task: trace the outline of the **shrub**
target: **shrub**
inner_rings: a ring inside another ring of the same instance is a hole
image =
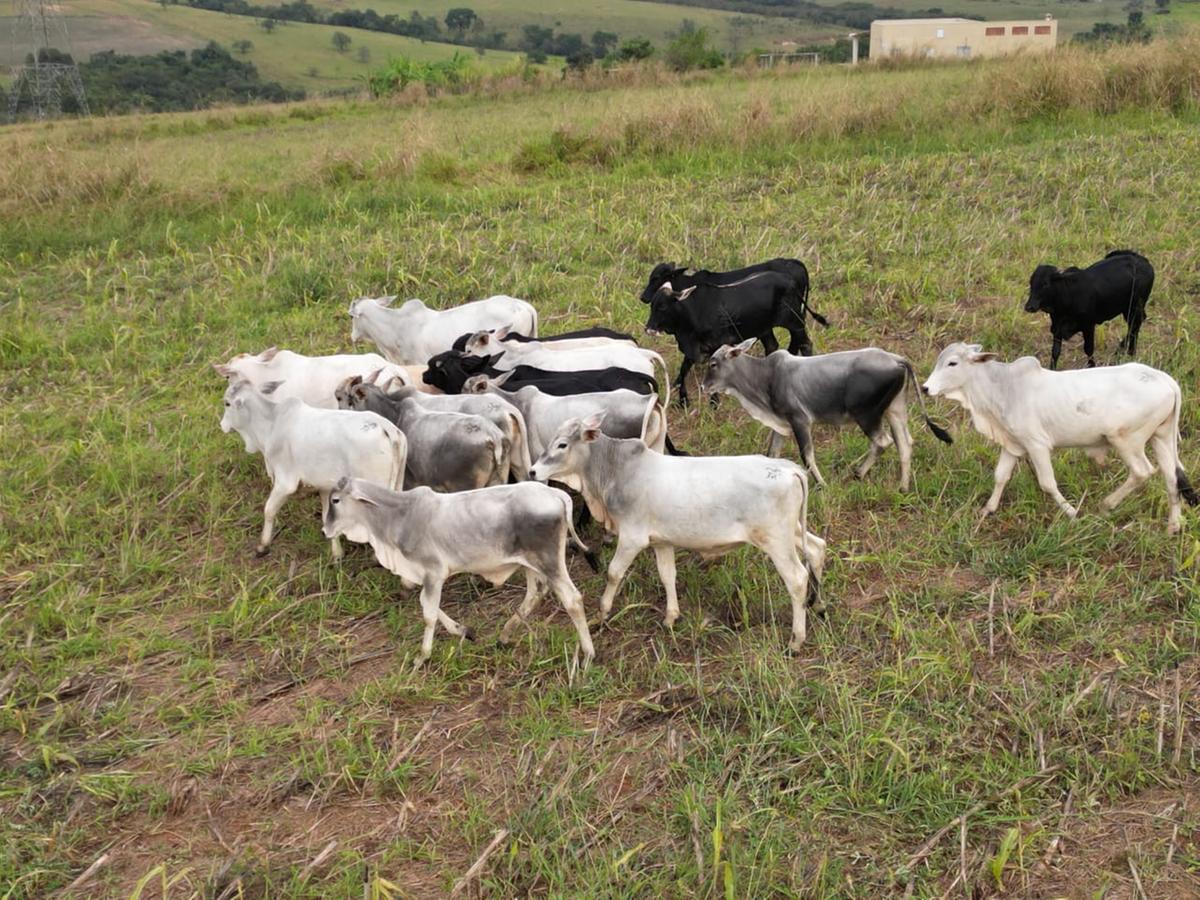
[[[709,44],[709,32],[704,27],[692,30],[685,30],[675,37],[668,46],[664,55],[668,64],[677,71],[685,71],[695,69],[709,69],[718,68],[724,65],[724,59],[720,52]]]

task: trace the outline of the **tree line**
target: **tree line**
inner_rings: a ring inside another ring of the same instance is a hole
[[[196,110],[217,104],[284,101],[303,99],[304,91],[286,89],[277,82],[263,80],[253,64],[236,59],[218,43],[210,42],[207,46],[190,51],[164,51],[157,54],[137,56],[105,51],[96,53],[78,66],[90,109],[95,114],[116,114],[134,111],[157,112]],[[71,55],[51,48],[39,52],[40,61],[48,63],[71,63]],[[63,111],[69,114],[79,112],[73,97],[63,97]],[[8,99],[0,88],[0,106],[7,108]],[[26,65],[32,65],[34,61],[32,54],[26,57]]]

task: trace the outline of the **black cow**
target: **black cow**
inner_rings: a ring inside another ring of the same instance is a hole
[[[525,335],[510,331],[501,340],[525,343],[530,341],[545,342],[601,337],[619,341],[626,341],[636,344],[637,340],[633,336],[603,327],[590,327],[560,334],[533,338]],[[461,336],[453,342],[452,350],[465,351],[467,341],[471,336],[471,332]],[[488,329],[488,331],[494,333],[496,329]]]
[[[760,271],[728,285],[694,284],[682,290],[669,281],[661,285],[652,297],[646,329],[651,333],[663,332],[673,335],[684,358],[677,379],[678,396],[681,405],[687,406],[685,378],[692,365],[706,360],[721,346],[738,343],[753,336],[762,342],[766,353],[774,352],[779,346],[773,332],[774,327],[784,327],[791,336],[788,352],[811,357],[813,348],[806,331],[804,298],[797,281],[790,275],[773,271]]]
[[[802,296],[806,312],[824,327],[828,325],[826,318],[810,308],[808,304],[810,286],[808,270],[801,260],[786,258],[775,258],[764,262],[725,272],[680,267],[673,263],[661,263],[654,267],[640,298],[643,303],[650,303],[660,287],[669,281],[676,290],[682,290],[694,285],[703,284],[726,286],[763,271],[776,272],[793,277]]]
[[[526,385],[534,385],[546,393],[559,396],[622,389],[629,389],[644,394],[658,393],[657,381],[648,375],[617,367],[569,372],[551,371],[522,365],[511,369],[512,374],[505,384],[505,389],[514,391]],[[446,393],[461,394],[465,381],[473,375],[482,374],[494,377],[504,373],[493,365],[502,355],[482,357],[470,356],[463,352],[451,350],[438,354],[430,359],[422,377],[424,382]]]
[[[1088,367],[1094,367],[1095,326],[1121,315],[1127,321],[1128,329],[1119,346],[1134,357],[1139,330],[1145,318],[1145,306],[1154,282],[1154,269],[1146,258],[1130,250],[1116,250],[1085,269],[1071,267],[1060,269],[1050,265],[1039,265],[1031,275],[1029,296],[1024,308],[1026,312],[1046,311],[1050,316],[1052,341],[1051,370],[1057,367],[1063,340],[1082,332]]]

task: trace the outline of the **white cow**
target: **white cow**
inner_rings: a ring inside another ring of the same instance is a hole
[[[244,379],[235,379],[226,390],[221,428],[224,434],[236,430],[243,439],[247,453],[261,452],[273,485],[264,509],[264,524],[256,554],[265,555],[272,540],[274,520],[283,504],[303,483],[319,490],[323,515],[328,510],[329,492],[346,475],[397,488],[403,484],[408,446],[404,435],[396,426],[375,413],[314,408],[294,397],[276,404]],[[342,557],[339,540],[333,539],[332,550],[335,559]]]
[[[564,492],[531,481],[451,494],[439,494],[427,488],[395,492],[358,480],[342,480],[332,495],[324,523],[324,534],[333,540],[344,533],[351,541],[370,543],[380,564],[401,577],[403,584],[421,587],[420,599],[425,626],[417,668],[430,657],[436,625],[440,622],[453,635],[470,637],[470,632],[439,609],[443,583],[455,573],[474,573],[499,586],[518,570],[525,570],[527,587],[523,603],[501,632],[501,642],[509,642],[513,630],[534,611],[547,584],[558,598],[576,627],[586,667],[595,656],[580,592],[570,579],[564,555],[568,538],[596,564],[572,527],[572,502]]]
[[[1127,480],[1101,502],[1110,511],[1154,474],[1154,467],[1145,455],[1145,443],[1151,442],[1167,488],[1169,506],[1168,533],[1177,533],[1181,524],[1181,497],[1194,505],[1198,499],[1183,470],[1178,453],[1178,430],[1182,399],[1179,384],[1166,373],[1138,363],[1070,371],[1046,371],[1034,357],[1024,357],[1006,365],[976,344],[954,343],[942,351],[924,388],[931,396],[944,396],[959,403],[971,414],[975,429],[1001,447],[994,489],[983,510],[984,517],[996,511],[1005,487],[1020,457],[1028,457],[1041,488],[1073,519],[1077,513],[1058,490],[1051,461],[1051,450],[1067,447],[1081,448],[1100,465],[1111,446],[1130,469]]]
[[[638,437],[658,453],[664,452],[667,433],[667,419],[663,405],[656,395],[639,393],[626,389],[559,396],[545,393],[534,385],[527,385],[515,391],[507,391],[503,387],[511,376],[511,371],[492,378],[485,375],[472,376],[464,384],[464,395],[489,395],[501,398],[518,409],[523,416],[528,433],[530,460],[535,459],[543,453],[562,425],[571,418],[582,418],[598,412],[604,412],[602,431],[612,437],[625,438]]]
[[[666,626],[671,627],[680,615],[675,580],[675,548],[694,550],[709,558],[746,544],[754,545],[768,554],[784,581],[792,601],[793,622],[790,648],[796,650],[805,642],[809,565],[818,583],[823,571],[825,541],[807,531],[807,485],[804,471],[792,462],[759,456],[719,457],[672,457],[652,452],[641,439],[612,439],[601,432],[601,416],[567,421],[530,471],[537,481],[577,475],[590,510],[619,540],[610,563],[600,616],[607,617],[625,573],[641,550],[652,546],[667,599]]]
[[[382,369],[379,378],[393,378],[406,385],[420,385],[420,378],[402,367],[391,364],[377,354],[346,354],[319,356],[308,356],[272,347],[256,355],[243,353],[235,356],[225,364],[215,364],[214,369],[229,380],[245,379],[259,389],[273,383],[277,384],[271,396],[277,402],[294,397],[313,407],[334,409],[338,406],[335,394],[337,387],[348,378],[355,376],[365,377]]]
[[[352,319],[351,337],[353,341],[372,340],[388,361],[401,365],[423,365],[433,356],[451,348],[455,340],[463,334],[510,324],[522,333],[536,337],[538,324],[537,311],[528,302],[503,295],[499,295],[444,310],[429,309],[420,299],[411,299],[398,308],[391,308],[394,297],[360,298],[350,302],[349,313]]]
[[[655,377],[661,372],[663,376],[662,383],[669,385],[669,376],[662,357],[656,351],[619,341],[609,341],[604,345],[583,346],[568,350],[549,349],[539,342],[517,342],[496,340],[495,335],[486,333],[473,335],[466,343],[466,352],[473,356],[491,356],[491,366],[501,370],[510,370],[522,365],[547,371],[568,372],[617,367]]]

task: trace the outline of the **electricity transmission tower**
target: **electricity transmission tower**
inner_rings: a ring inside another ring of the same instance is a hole
[[[27,97],[34,116],[39,120],[61,115],[64,94],[73,97],[80,113],[87,116],[89,112],[80,74],[73,58],[66,23],[56,0],[14,0],[15,12],[13,36],[13,59],[18,60],[23,50],[27,52],[25,64],[13,64],[9,102],[9,117],[15,121],[23,99]]]

